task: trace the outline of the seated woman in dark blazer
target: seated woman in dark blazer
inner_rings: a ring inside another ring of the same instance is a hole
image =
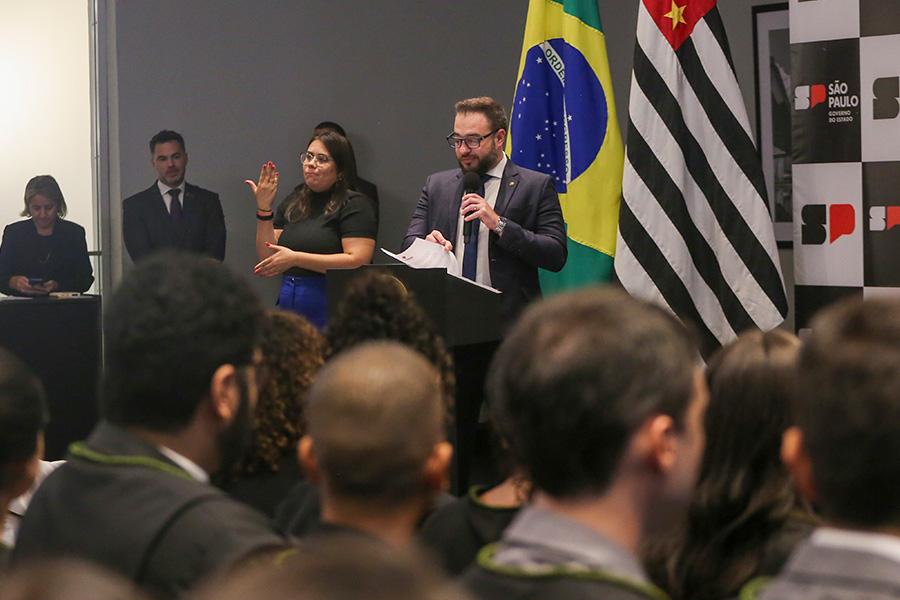
[[[45,295],[55,291],[84,292],[90,287],[94,279],[91,265],[88,255],[84,228],[74,223],[64,220],[67,210],[63,195],[55,179],[49,175],[40,175],[30,179],[26,186],[24,197],[25,208],[21,214],[29,218],[6,226],[0,246],[0,291],[11,295],[32,296]]]

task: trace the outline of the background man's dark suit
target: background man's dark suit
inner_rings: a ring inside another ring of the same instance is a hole
[[[123,234],[126,247],[133,261],[137,262],[157,250],[164,248],[176,248],[208,256],[220,260],[224,260],[226,240],[224,217],[218,194],[190,184],[185,184],[184,196],[181,200],[183,208],[184,224],[181,231],[177,232],[155,181],[149,188],[125,199],[123,203]]]
[[[541,295],[537,268],[558,271],[564,266],[567,256],[565,227],[557,193],[549,176],[517,166],[512,161],[508,161],[502,177],[494,209],[497,214],[508,222],[501,238],[492,233],[489,238],[490,273],[492,285],[503,292],[501,303],[502,316],[506,324],[510,324],[528,303]],[[436,229],[456,247],[456,236],[463,186],[461,168],[432,174],[428,177],[406,233],[403,248],[412,244],[415,238],[423,238]]]

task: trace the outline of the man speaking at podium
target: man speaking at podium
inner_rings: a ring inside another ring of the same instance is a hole
[[[479,97],[458,101],[455,106],[454,130],[446,139],[455,152],[460,168],[432,174],[427,178],[404,239],[404,249],[418,237],[440,244],[455,254],[463,268],[463,276],[502,291],[501,314],[505,330],[528,303],[541,295],[537,268],[558,271],[564,266],[567,256],[565,227],[557,193],[550,176],[514,165],[503,152],[509,121],[502,106],[490,97]]]

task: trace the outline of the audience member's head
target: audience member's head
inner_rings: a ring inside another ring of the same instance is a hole
[[[40,563],[32,563],[5,574],[0,581],[0,597],[4,600],[149,600],[149,596],[140,591],[130,582],[118,575],[103,569],[94,564],[75,560],[57,560]]]
[[[336,354],[361,342],[377,340],[391,340],[406,344],[426,357],[439,372],[447,401],[452,400],[455,386],[455,378],[453,362],[443,340],[436,332],[433,325],[410,291],[396,278],[386,273],[371,273],[360,276],[349,285],[329,325],[328,336],[331,354]]]
[[[706,447],[686,526],[669,557],[668,587],[676,598],[711,599],[734,597],[748,580],[760,574],[769,544],[784,538],[783,529],[798,504],[789,476],[780,459],[782,435],[791,423],[790,407],[800,342],[795,335],[777,329],[766,333],[757,330],[744,333],[711,357],[707,371],[710,399],[705,421]],[[785,560],[791,549],[786,547],[777,560]]]
[[[43,434],[48,418],[43,387],[40,382],[20,360],[0,347],[0,496],[6,503],[29,490],[37,475],[44,445]],[[2,504],[3,514],[6,514],[6,504]]]
[[[706,401],[706,389],[695,348],[683,327],[667,313],[612,289],[595,289],[557,296],[530,308],[500,346],[489,375],[488,394],[501,432],[509,442],[515,461],[527,471],[536,492],[563,502],[603,496],[619,481],[643,481],[642,490],[653,497],[638,498],[660,521],[669,517],[666,508],[685,504],[693,487],[703,446],[702,419]],[[648,525],[656,523],[650,515],[646,515]]]
[[[198,596],[199,600],[243,600],[247,598],[267,598],[287,600],[465,600],[469,596],[444,578],[435,568],[404,549],[387,548],[371,539],[359,536],[337,535],[332,537],[301,542],[296,552],[277,564],[259,563],[239,571],[227,579],[214,583]]]
[[[252,444],[237,468],[237,478],[260,473],[277,472],[284,457],[295,452],[297,444],[306,430],[305,406],[307,390],[324,362],[325,340],[316,328],[304,318],[294,313],[280,310],[268,310],[265,315],[261,332],[262,370],[266,375],[260,384],[254,419]]]
[[[222,265],[194,255],[162,253],[138,265],[127,274],[105,307],[106,366],[103,383],[101,410],[103,418],[119,426],[172,435],[215,432],[221,456],[210,466],[216,469],[231,462],[250,437],[252,405],[256,399],[255,363],[258,359],[258,335],[263,312],[257,299],[246,283]]]
[[[51,175],[39,175],[31,178],[27,183],[24,194],[24,208],[20,216],[34,216],[35,206],[42,203],[51,204],[54,208],[54,216],[63,217],[67,214],[67,206],[62,192],[55,178]]]
[[[900,382],[900,299],[846,300],[824,311],[813,320],[811,333],[800,352],[797,392],[793,408],[795,425],[785,435],[782,454],[798,487],[816,506],[825,521],[845,528],[897,531],[900,524]]]
[[[396,342],[371,342],[352,348],[333,358],[320,372],[308,393],[308,432],[300,444],[301,462],[314,480],[320,482],[322,493],[322,517],[324,521],[365,529],[355,518],[362,513],[368,521],[380,514],[397,516],[408,525],[408,536],[436,493],[444,487],[452,450],[444,438],[444,404],[438,373],[420,354]],[[371,533],[389,539],[393,538],[375,526]]]

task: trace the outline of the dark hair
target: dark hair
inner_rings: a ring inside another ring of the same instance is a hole
[[[0,347],[0,488],[7,486],[7,467],[31,458],[36,454],[38,435],[45,429],[48,419],[44,389],[41,383],[19,359]]]
[[[24,194],[24,210],[19,214],[22,216],[30,216],[29,204],[35,196],[40,195],[55,203],[57,207],[57,213],[59,217],[64,217],[67,213],[67,206],[64,197],[58,184],[54,177],[50,175],[39,175],[31,178],[27,183]]]
[[[314,131],[317,134],[326,131],[332,131],[337,133],[342,136],[347,137],[347,135],[343,127],[339,124],[335,122],[331,121],[323,121],[315,126]]]
[[[485,96],[461,100],[455,103],[455,114],[479,113],[485,116],[492,130],[497,129],[508,130],[508,118],[505,110],[502,105],[492,98]]]
[[[307,149],[313,141],[318,140],[325,146],[335,164],[337,172],[337,180],[332,188],[329,199],[325,206],[324,211],[326,215],[333,214],[343,207],[347,199],[346,191],[349,187],[351,169],[355,169],[355,162],[349,142],[344,136],[332,131],[323,131],[312,136],[307,144]],[[296,222],[309,217],[312,191],[305,184],[301,184],[294,189],[284,201],[285,205],[284,214],[286,219],[290,222]]]
[[[125,426],[134,425],[157,431],[176,431],[189,424],[200,402],[209,392],[210,381],[216,369],[224,364],[249,365],[257,345],[263,310],[247,283],[221,264],[193,254],[162,252],[135,266],[123,279],[105,310],[105,354],[107,363],[103,380],[101,411],[103,417],[114,423]]]
[[[716,600],[736,596],[746,581],[760,574],[766,546],[784,527],[790,514],[799,507],[789,475],[780,458],[782,433],[791,424],[790,405],[794,388],[796,361],[800,343],[796,336],[778,328],[766,333],[757,330],[744,333],[711,356],[707,371],[710,399],[705,418],[706,446],[685,529],[668,558],[669,590],[675,598]]]
[[[254,411],[253,438],[252,445],[237,467],[237,477],[262,472],[278,472],[282,460],[286,454],[295,452],[297,443],[306,430],[304,409],[307,391],[317,373],[324,363],[325,341],[317,329],[304,318],[294,313],[280,310],[268,310],[265,315],[261,332],[262,366],[266,376],[260,387],[257,403]]]
[[[455,390],[455,376],[453,360],[448,351],[442,337],[437,333],[431,321],[417,302],[413,293],[407,290],[403,283],[388,273],[371,272],[361,275],[348,286],[331,320],[327,334],[331,355],[336,354],[362,342],[377,340],[393,340],[407,345],[425,356],[439,372],[445,396],[448,402],[452,402]]]
[[[868,529],[900,525],[900,486],[896,477],[900,469],[900,299],[876,298],[864,301],[854,298],[842,301],[820,313],[812,322],[812,332],[800,352],[798,382],[794,412],[796,424],[802,432],[805,447],[810,458],[817,503],[825,520],[846,526]]]
[[[443,400],[437,372],[422,355],[396,342],[380,341],[358,345],[331,359],[319,373],[308,394],[308,431],[319,468],[333,496],[389,506],[421,497],[427,488],[423,475],[426,463],[434,448],[445,437]]]
[[[526,470],[536,489],[560,499],[602,493],[607,487],[633,432],[653,414],[668,414],[680,425],[693,393],[693,377],[699,358],[682,325],[659,308],[637,301],[619,290],[606,288],[559,295],[530,307],[501,344],[489,372],[488,395],[501,434],[508,440],[516,463]]]
[[[159,144],[173,141],[179,144],[183,152],[185,152],[186,148],[183,136],[175,131],[169,130],[161,130],[150,139],[149,146],[151,154],[155,151],[155,147]]]
[[[197,596],[198,600],[243,600],[247,598],[276,598],[282,600],[356,600],[363,598],[371,600],[466,600],[470,596],[446,578],[432,565],[408,549],[388,547],[383,543],[367,536],[337,533],[299,541],[294,552],[277,561],[269,560],[251,561],[247,567],[230,572],[224,580],[210,585]]]

